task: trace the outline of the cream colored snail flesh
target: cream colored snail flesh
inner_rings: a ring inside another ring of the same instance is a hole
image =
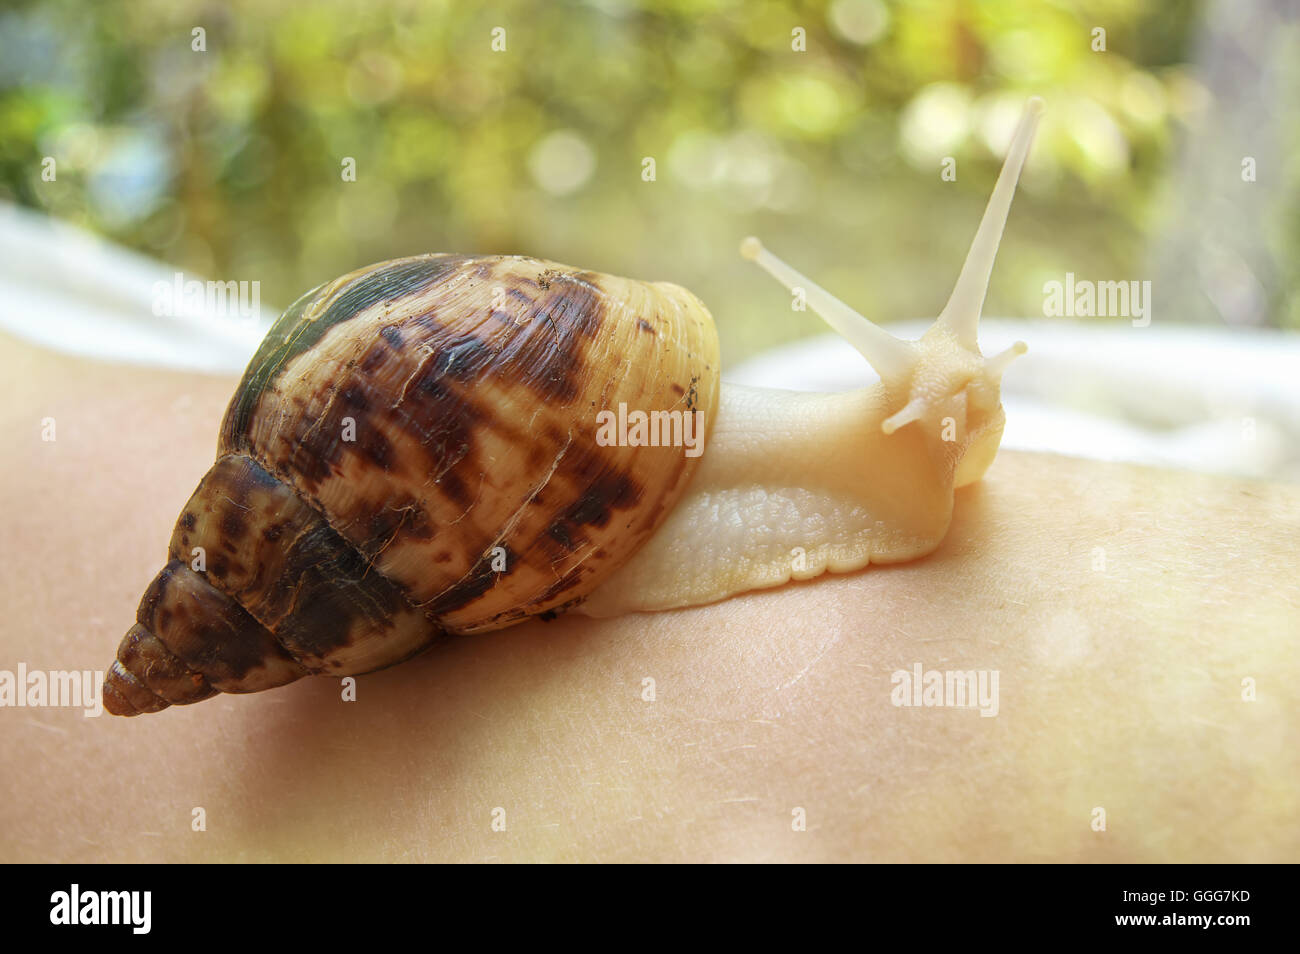
[[[127,716],[231,693],[266,690],[311,674],[352,675],[402,662],[448,633],[474,633],[564,609],[596,616],[697,605],[800,578],[923,557],[939,546],[951,519],[954,488],[978,480],[992,462],[1003,431],[1000,377],[1023,343],[987,360],[978,350],[977,325],[993,261],[1042,102],[1030,100],[948,305],[917,342],[893,338],[748,239],[741,251],[789,287],[803,288],[808,303],[877,370],[880,384],[843,394],[805,394],[720,384],[717,336],[705,305],[679,286],[630,280],[524,257],[429,255],[387,262],[350,273],[303,296],[277,320],[248,366],[221,425],[218,455],[174,525],[167,562],[147,589],[104,683],[108,711]],[[614,409],[630,408],[705,436],[702,456],[665,443],[603,440],[601,424]]]

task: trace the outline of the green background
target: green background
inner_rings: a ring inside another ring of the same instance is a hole
[[[791,313],[785,293],[736,255],[738,240],[748,233],[875,320],[933,316],[945,301],[998,170],[1008,131],[1028,94],[1041,94],[1049,104],[994,273],[986,314],[1042,315],[1043,283],[1067,272],[1098,280],[1157,278],[1155,320],[1300,326],[1300,279],[1295,268],[1298,160],[1261,165],[1258,183],[1242,184],[1239,161],[1255,144],[1223,142],[1224,162],[1195,179],[1179,178],[1178,156],[1197,142],[1221,140],[1208,125],[1225,108],[1197,75],[1196,56],[1213,33],[1201,4],[1178,2],[799,2],[296,3],[255,0],[209,3],[145,0],[141,2],[9,4],[0,16],[0,197],[41,209],[206,278],[262,281],[262,302],[282,307],[313,285],[369,262],[428,251],[528,254],[633,277],[677,281],[699,294],[716,316],[728,361],[821,329],[812,313]],[[1272,189],[1264,220],[1247,222],[1248,248],[1225,252],[1263,292],[1257,307],[1227,317],[1196,285],[1206,264],[1167,239],[1176,232],[1198,247],[1193,219],[1201,190],[1220,191],[1229,210],[1243,202],[1234,189]],[[1270,156],[1293,156],[1290,117],[1276,116]],[[1293,30],[1267,30],[1267,62],[1297,48]],[[956,159],[956,182],[939,177],[944,156]],[[41,181],[45,156],[57,160],[57,181]],[[1107,29],[1105,53],[1090,48],[1096,26]],[[341,179],[343,157],[355,158],[356,182]],[[506,52],[490,49],[495,27],[505,28]],[[195,27],[205,29],[206,53],[191,50]],[[642,181],[644,157],[655,159],[656,181]],[[794,29],[806,31],[806,52],[791,50]]]

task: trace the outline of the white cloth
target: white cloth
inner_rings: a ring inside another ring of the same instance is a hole
[[[994,354],[1020,338],[1029,344],[1029,353],[1013,362],[1002,383],[1007,424],[1002,446],[1230,474],[1300,480],[1300,334],[1272,331],[1182,326],[1157,322],[1136,329],[1128,322],[1075,322],[1061,319],[985,320],[981,323],[981,349]],[[105,241],[85,231],[13,205],[0,203],[0,329],[55,350],[93,358],[213,373],[240,374],[278,310],[263,304],[256,319],[215,318],[185,307],[170,317],[153,314],[157,282],[173,283],[177,269]],[[791,344],[724,371],[726,381],[799,390],[842,390],[869,384],[876,375],[845,341],[828,335]],[[890,324],[891,333],[918,338],[929,321]]]

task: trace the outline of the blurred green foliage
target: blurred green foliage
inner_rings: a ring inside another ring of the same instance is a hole
[[[1106,278],[1132,278],[1158,224],[1156,201],[1177,134],[1206,97],[1187,64],[1200,12],[1191,2],[954,0],[801,2],[718,0],[547,2],[335,2],[146,0],[10,3],[0,21],[0,195],[78,223],[204,277],[261,280],[263,301],[286,304],[309,287],[368,262],[426,251],[523,253],[636,277],[677,281],[699,294],[717,317],[728,361],[819,328],[812,314],[791,314],[784,292],[737,258],[736,245],[749,232],[869,316],[882,320],[933,315],[942,307],[999,168],[1002,148],[1026,95],[1041,94],[1050,105],[1008,229],[986,312],[1041,315],[1043,281],[1070,272]],[[1107,28],[1106,53],[1091,50],[1091,29]],[[57,181],[40,178],[46,155],[57,160]],[[956,159],[956,182],[940,179],[945,156]],[[355,159],[356,182],[341,176],[345,157]],[[192,50],[194,28],[204,29],[206,51]],[[795,29],[806,31],[806,51],[791,49]],[[491,49],[497,27],[505,29],[505,51]],[[643,180],[647,157],[654,159],[655,181]]]

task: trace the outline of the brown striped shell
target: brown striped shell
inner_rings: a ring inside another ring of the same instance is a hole
[[[105,707],[117,714],[148,712],[226,692],[252,692],[285,684],[306,674],[360,674],[406,660],[444,634],[491,630],[579,602],[642,546],[675,505],[697,461],[678,447],[600,446],[595,415],[616,408],[697,411],[707,434],[718,399],[718,342],[708,310],[684,288],[617,278],[531,258],[429,255],[386,262],[350,273],[303,296],[274,324],[246,371],[222,424],[217,458],[177,520],[166,565],[147,590],[105,681]]]

